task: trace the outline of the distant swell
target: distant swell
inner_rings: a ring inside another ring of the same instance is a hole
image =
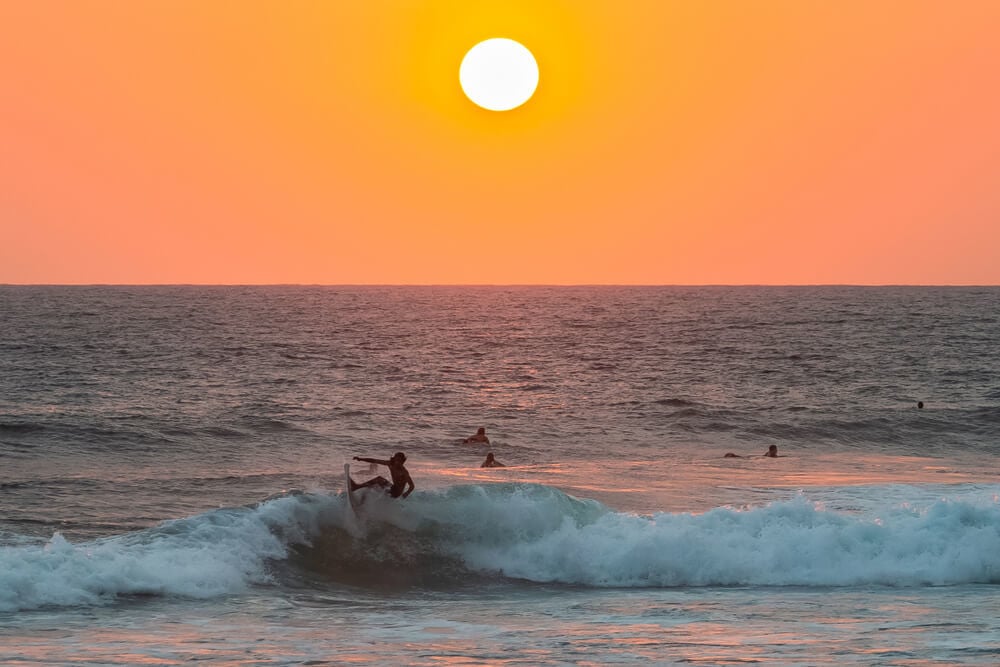
[[[43,424],[27,422],[0,422],[0,434],[5,433],[10,433],[14,434],[21,433],[26,433],[44,430],[45,426]]]
[[[500,484],[418,492],[403,503],[378,494],[367,497],[358,523],[340,495],[294,493],[269,499],[251,507],[223,509],[108,539],[72,544],[57,534],[47,544],[0,546],[0,611],[105,604],[127,595],[206,597],[238,594],[253,586],[347,584],[361,587],[478,585],[484,578],[602,587],[755,586],[908,586],[1000,583],[1000,508],[994,496],[980,503],[939,501],[925,508],[887,507],[868,517],[826,511],[802,497],[745,512],[721,508],[702,514],[660,513],[650,517],[613,512],[596,501],[576,499],[548,486]]]

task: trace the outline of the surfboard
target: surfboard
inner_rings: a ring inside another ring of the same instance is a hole
[[[345,489],[351,508],[356,515],[358,511],[359,500],[356,496],[356,492],[351,489],[352,483],[350,473],[350,464],[344,464],[345,482]]]

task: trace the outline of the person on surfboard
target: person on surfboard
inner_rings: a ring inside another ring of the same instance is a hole
[[[489,452],[486,457],[486,460],[481,464],[480,468],[501,467],[507,467],[495,459],[493,452]]]
[[[490,441],[486,434],[484,427],[480,427],[475,434],[463,440],[463,444],[476,444],[481,443],[486,444],[490,444]]]
[[[405,498],[414,490],[415,485],[404,464],[406,460],[405,453],[397,452],[388,460],[383,460],[365,457],[354,456],[353,460],[388,466],[392,480],[391,484],[385,477],[379,476],[360,484],[350,480],[350,491],[373,486],[377,486],[387,490],[390,496],[394,498],[400,497]]]

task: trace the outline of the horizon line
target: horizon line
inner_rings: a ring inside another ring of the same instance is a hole
[[[0,282],[0,287],[642,287],[646,288],[659,287],[925,287],[984,288],[1000,287],[1000,284],[976,283],[512,283],[315,283],[277,282],[273,283],[257,282],[237,283],[182,282],[146,283],[101,282],[59,283],[14,283]]]

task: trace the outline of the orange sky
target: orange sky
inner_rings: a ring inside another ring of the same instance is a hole
[[[995,0],[680,1],[504,0],[241,0],[6,0],[0,11],[0,283],[694,283],[1000,284],[1000,3]],[[541,77],[535,97],[513,112],[480,110],[463,96],[456,72],[466,50],[479,41],[495,36],[515,38],[534,52]]]

